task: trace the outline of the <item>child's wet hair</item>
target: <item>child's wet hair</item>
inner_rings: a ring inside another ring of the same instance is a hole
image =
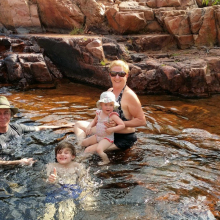
[[[59,151],[65,148],[69,149],[71,152],[72,156],[76,156],[76,152],[75,148],[73,144],[67,141],[63,141],[59,143],[55,148],[55,156],[57,155]]]

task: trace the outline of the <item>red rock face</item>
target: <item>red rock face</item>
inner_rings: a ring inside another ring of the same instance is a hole
[[[27,2],[23,0],[19,1],[13,0],[15,1],[6,0],[2,0],[0,3],[0,21],[4,26],[10,30],[20,33],[38,32],[42,32],[41,25],[38,14],[38,9],[36,4],[27,4]]]
[[[199,8],[201,0],[167,0],[133,1],[129,1],[117,2],[101,0],[102,1],[92,0],[12,0],[0,0],[0,30],[8,29],[10,31],[17,33],[38,33],[42,32],[69,33],[75,28],[79,28],[86,33],[101,33],[107,34],[111,33],[124,34],[144,34],[167,33],[175,37],[178,42],[178,47],[182,49],[188,48],[192,46],[211,46],[220,44],[219,23],[219,6],[215,6],[203,8]]]
[[[143,12],[138,13],[134,13],[118,12],[114,9],[110,9],[106,14],[109,24],[118,32],[122,34],[127,33],[137,33],[145,27],[146,25],[145,17]]]
[[[84,16],[78,6],[71,1],[69,0],[37,0],[38,5],[39,9],[39,13],[42,24],[46,30],[47,31],[57,32],[59,29],[62,30],[70,31],[70,30],[74,29],[74,27],[80,28],[82,25],[84,21]]]
[[[198,36],[195,40],[195,45],[197,46],[201,46],[203,45],[208,46],[212,46],[216,45],[217,41],[217,37],[216,22],[214,18],[215,15],[213,7],[207,7],[209,8],[204,8],[202,19],[203,20]]]

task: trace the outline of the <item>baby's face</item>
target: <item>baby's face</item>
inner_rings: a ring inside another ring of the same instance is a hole
[[[67,165],[67,164],[71,163],[71,162],[75,157],[70,150],[71,149],[65,148],[63,149],[62,149],[59,151],[58,152],[56,156],[56,158],[58,162],[59,163],[63,165]]]
[[[114,102],[111,102],[107,103],[101,103],[101,107],[103,112],[106,114],[111,114],[109,113],[113,112],[114,108]]]

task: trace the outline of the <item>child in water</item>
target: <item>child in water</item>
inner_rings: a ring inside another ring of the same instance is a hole
[[[54,205],[59,202],[59,219],[70,219],[74,216],[75,202],[81,194],[82,190],[80,184],[82,185],[83,179],[86,173],[83,165],[79,163],[73,161],[76,156],[75,148],[72,143],[66,141],[62,141],[56,146],[55,150],[55,154],[57,163],[51,163],[47,164],[47,175],[48,177],[47,182],[51,183],[50,191],[47,195],[45,202],[50,203],[47,207],[45,212],[44,219],[52,219],[57,210]]]
[[[93,135],[83,140],[81,144],[84,147],[90,147],[85,149],[84,153],[92,153],[96,152],[101,157],[102,161],[97,164],[102,165],[104,165],[109,163],[110,161],[107,155],[104,151],[108,149],[114,142],[114,132],[116,132],[125,128],[124,122],[120,119],[118,113],[114,112],[113,112],[119,105],[115,100],[115,96],[112,92],[108,91],[107,92],[103,92],[100,97],[100,99],[97,103],[97,107],[100,109],[96,111],[96,115],[92,122],[89,125],[86,130],[86,135],[90,135],[92,127],[96,126],[96,131],[95,135]],[[106,128],[105,124],[103,123],[108,122],[110,121],[110,120],[115,122],[116,126],[114,127]]]

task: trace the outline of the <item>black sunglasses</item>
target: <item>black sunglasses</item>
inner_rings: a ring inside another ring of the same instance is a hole
[[[119,72],[115,71],[111,71],[109,72],[111,76],[111,77],[115,77],[117,75],[120,77],[124,77],[127,73],[123,71]]]

